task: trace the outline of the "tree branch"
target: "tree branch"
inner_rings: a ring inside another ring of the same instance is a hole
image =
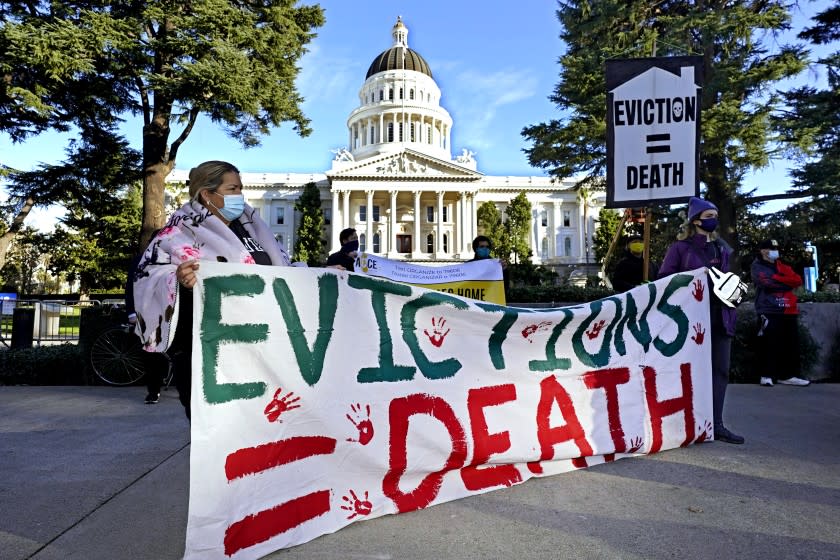
[[[194,106],[190,109],[190,114],[188,122],[186,126],[177,139],[171,145],[169,153],[169,160],[173,162],[176,160],[177,153],[180,146],[188,137],[192,130],[200,112],[199,109]]]

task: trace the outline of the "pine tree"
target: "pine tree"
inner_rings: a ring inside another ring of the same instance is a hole
[[[513,259],[514,264],[529,262],[532,252],[528,243],[530,226],[532,222],[532,206],[530,202],[527,198],[525,192],[520,192],[509,204],[505,210],[507,218],[504,225],[504,229]]]
[[[302,193],[295,204],[295,211],[300,212],[300,220],[294,247],[294,256],[297,261],[305,262],[310,266],[322,266],[325,260],[324,247],[324,241],[322,237],[322,232],[324,224],[324,216],[321,207],[320,191],[314,182],[310,182],[305,185]]]
[[[486,236],[490,241],[493,248],[492,255],[497,258],[502,258],[507,259],[511,252],[504,253],[505,248],[503,243],[504,231],[501,215],[494,202],[486,201],[477,209],[477,220],[481,235]]]
[[[521,134],[534,144],[526,150],[531,164],[549,170],[552,175],[563,178],[584,173],[584,184],[595,186],[605,176],[606,146],[604,63],[607,59],[695,54],[702,56],[705,76],[702,90],[701,159],[699,174],[707,195],[720,208],[721,234],[735,247],[737,236],[736,210],[738,206],[740,181],[749,170],[766,166],[774,146],[770,117],[780,106],[780,97],[772,91],[773,84],[798,73],[804,68],[806,53],[800,46],[781,46],[772,54],[762,41],[776,42],[776,34],[790,26],[789,2],[781,0],[705,0],[701,2],[685,0],[608,0],[597,2],[578,0],[559,0],[557,14],[562,29],[560,36],[567,48],[560,58],[560,78],[550,98],[561,110],[560,118],[524,128]]]

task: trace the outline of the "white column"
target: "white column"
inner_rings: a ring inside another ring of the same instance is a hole
[[[367,190],[366,193],[367,196],[366,201],[366,253],[372,253],[373,245],[372,203],[374,191],[372,190]]]
[[[389,251],[395,255],[397,254],[396,236],[397,230],[397,191],[393,189],[390,193],[390,218]]]
[[[563,255],[562,250],[562,239],[559,239],[559,232],[562,222],[562,201],[554,201],[553,206],[553,210],[550,223],[552,228],[551,231],[552,232],[550,244],[550,250],[553,250],[553,256],[558,257]]]
[[[477,211],[478,207],[477,200],[477,193],[471,193],[471,209],[472,213],[471,220],[472,227],[471,238],[472,239],[478,235],[478,228]]]
[[[385,140],[385,128],[384,113],[382,113],[379,117],[379,135],[378,137],[379,143],[383,143]]]
[[[420,199],[421,191],[413,191],[414,199],[414,228],[412,250],[412,257],[416,258],[420,255],[422,246],[420,236],[421,236],[420,223],[421,218],[420,209]]]
[[[331,244],[330,253],[337,251],[339,246],[339,234],[342,228],[339,219],[339,190],[332,190],[332,196],[331,211],[332,215],[331,224]]]
[[[464,217],[464,209],[463,207],[465,198],[464,193],[459,193],[458,196],[456,206],[456,219],[457,221],[455,229],[457,232],[457,244],[455,246],[462,259],[466,253],[465,252]]]
[[[436,230],[437,232],[435,246],[435,251],[437,255],[443,255],[443,245],[442,241],[443,231],[443,220],[442,222],[443,214],[442,210],[443,208],[443,201],[444,191],[437,191],[437,211]]]
[[[343,197],[342,204],[341,220],[339,230],[339,234],[340,230],[351,226],[351,222],[352,222],[349,209],[349,202],[351,191],[347,190],[343,190],[342,193]]]

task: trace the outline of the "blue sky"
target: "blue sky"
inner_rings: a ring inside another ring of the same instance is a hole
[[[295,134],[290,125],[284,125],[263,139],[262,146],[245,150],[202,116],[178,154],[177,169],[187,169],[207,159],[225,159],[247,172],[322,172],[329,168],[333,150],[347,145],[346,117],[358,104],[357,95],[372,59],[392,44],[391,29],[399,14],[409,30],[408,45],[425,57],[442,92],[441,103],[453,117],[452,146],[454,155],[466,147],[475,152],[479,171],[489,175],[544,175],[542,170],[530,167],[522,150],[527,146],[520,134],[522,127],[558,117],[557,108],[547,99],[558,79],[558,58],[564,49],[558,37],[560,29],[555,15],[556,3],[549,0],[489,3],[472,0],[449,1],[431,0],[371,0],[361,3],[338,0],[321,0],[327,20],[301,61],[298,89],[305,100],[301,108],[311,121],[312,134],[304,139]],[[21,145],[11,145],[7,138],[0,135],[0,162],[19,169],[30,169],[41,163],[61,162],[66,137],[46,133]],[[788,183],[786,163],[779,162],[749,178],[748,185],[761,187],[761,193],[785,191]],[[832,1],[821,0],[803,3],[803,12],[795,17],[794,30]],[[141,146],[141,126],[138,119],[128,119],[124,129],[135,147]],[[59,210],[37,212],[32,224],[43,228]],[[808,81],[824,81],[824,77],[810,75]],[[787,204],[782,202],[766,210],[775,210]],[[176,127],[170,140],[180,132]]]

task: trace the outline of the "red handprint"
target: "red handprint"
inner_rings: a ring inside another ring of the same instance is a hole
[[[599,336],[601,330],[604,326],[606,322],[605,320],[601,320],[594,324],[591,330],[585,331],[589,339],[593,339]]]
[[[697,345],[701,345],[703,343],[705,335],[705,331],[701,323],[696,323],[693,327],[695,334],[691,338]]]
[[[341,505],[340,508],[352,512],[347,518],[348,520],[360,516],[365,516],[370,514],[372,510],[372,504],[368,499],[368,492],[364,491],[364,499],[360,500],[353,490],[349,490],[351,498],[345,495],[341,497],[346,503],[346,505]]]
[[[533,334],[539,330],[544,330],[548,327],[552,325],[552,321],[544,321],[537,324],[532,324],[525,327],[521,332],[522,337],[526,339],[531,343],[534,343],[529,337]]]
[[[696,278],[693,284],[694,288],[692,294],[697,301],[703,301],[704,287],[702,281]]]
[[[634,438],[628,443],[630,443],[629,447],[626,452],[629,453],[636,453],[642,448],[643,442],[642,437],[638,436]]]
[[[289,392],[288,394],[281,397],[282,388],[278,388],[273,398],[265,408],[264,412],[269,422],[277,421],[281,414],[287,411],[301,407],[297,404],[301,397],[294,397],[294,392]]]
[[[695,441],[695,443],[700,443],[712,440],[713,429],[712,424],[707,420],[705,426],[697,426],[700,431],[698,436]]]
[[[359,433],[358,439],[347,438],[347,441],[353,442],[357,442],[363,445],[367,444],[372,440],[374,433],[374,429],[370,417],[370,405],[365,405],[365,409],[366,417],[362,417],[361,411],[363,407],[359,404],[355,404],[350,406],[353,416],[346,414],[347,419],[352,423]]]
[[[446,321],[443,317],[439,317],[436,324],[434,316],[432,319],[432,324],[433,330],[431,336],[428,331],[429,330],[424,329],[424,333],[435,347],[440,347],[443,343],[446,336],[447,336],[451,329],[447,329],[445,333],[443,330]]]

